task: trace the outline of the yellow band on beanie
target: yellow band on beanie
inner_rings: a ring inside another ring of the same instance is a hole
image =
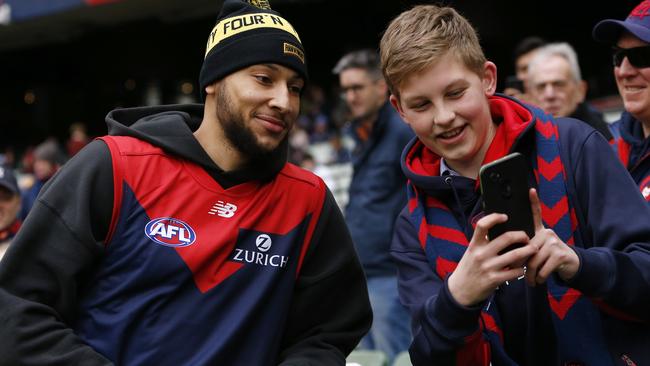
[[[250,13],[242,15],[226,18],[217,23],[210,33],[206,48],[205,56],[220,42],[230,37],[246,31],[262,28],[273,28],[282,30],[291,34],[300,42],[300,38],[295,30],[288,21],[280,16],[268,13]]]

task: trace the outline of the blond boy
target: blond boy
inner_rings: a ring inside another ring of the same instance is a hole
[[[495,64],[486,60],[473,27],[453,9],[424,4],[405,12],[390,23],[381,41],[382,69],[392,93],[390,101],[418,137],[405,148],[402,164],[408,183],[409,203],[398,219],[391,251],[398,264],[401,301],[411,310],[414,340],[409,350],[414,365],[564,364],[607,365],[630,361],[642,364],[650,362],[650,356],[643,346],[650,342],[648,327],[639,322],[649,320],[650,290],[650,264],[647,217],[650,212],[602,136],[582,124],[564,123],[516,100],[495,94],[497,71]],[[484,215],[477,179],[480,166],[516,151],[528,157],[530,192],[536,234],[530,239],[523,231],[509,232],[488,241],[487,229],[508,219],[504,214]],[[524,246],[502,253],[502,249],[521,242]]]

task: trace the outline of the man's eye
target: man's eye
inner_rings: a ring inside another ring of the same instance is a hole
[[[302,92],[302,87],[297,85],[292,85],[294,86],[289,86],[289,89],[292,93],[299,94]]]
[[[272,82],[270,77],[269,77],[265,75],[256,75],[255,78],[260,82],[264,84],[269,84]]]

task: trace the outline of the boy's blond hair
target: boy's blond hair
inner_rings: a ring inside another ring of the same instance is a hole
[[[382,70],[392,94],[399,98],[398,89],[404,80],[414,73],[420,72],[437,61],[450,51],[472,71],[482,77],[484,65],[486,59],[480,45],[476,31],[468,21],[452,8],[432,5],[419,5],[401,14],[390,23],[383,36],[380,43],[380,51]]]

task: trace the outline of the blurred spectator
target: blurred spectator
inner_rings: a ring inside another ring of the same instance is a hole
[[[529,62],[533,57],[538,48],[543,46],[547,43],[544,39],[537,36],[530,36],[523,39],[515,46],[514,53],[515,75],[509,76],[506,80],[506,84],[503,93],[527,102],[530,97],[526,94],[527,86],[526,87]]]
[[[84,124],[80,123],[73,123],[69,129],[69,138],[66,143],[66,149],[68,157],[72,157],[85,146],[85,145],[89,143],[90,139],[87,134],[86,128]]]
[[[0,166],[0,259],[2,259],[12,239],[17,232],[21,225],[21,220],[17,217],[20,209],[21,199],[20,192],[14,172],[9,168]]]
[[[21,219],[25,219],[36,199],[42,187],[59,169],[66,161],[65,153],[61,150],[55,139],[51,138],[37,146],[34,150],[34,158],[33,169],[34,181],[32,186],[22,193],[22,206],[20,216]]]
[[[324,109],[325,103],[325,98],[324,93],[321,87],[314,84],[310,84],[305,91],[301,107],[301,114],[299,117],[297,125],[303,126],[309,134],[311,144],[314,143],[324,142],[328,140],[330,127],[329,123],[329,119]]]
[[[335,132],[330,135],[329,143],[330,143],[332,153],[328,162],[328,163],[332,164],[336,164],[349,163],[351,160],[351,154],[347,147],[344,145],[342,136],[339,132]]]
[[[407,349],[411,339],[408,314],[405,308],[399,301],[397,290],[396,267],[389,252],[395,219],[406,203],[405,180],[401,170],[400,159],[402,149],[414,135],[388,101],[388,88],[381,72],[379,55],[373,50],[359,50],[347,54],[340,59],[333,71],[338,76],[342,93],[353,118],[350,131],[356,145],[352,153],[353,175],[349,190],[349,201],[344,215],[367,277],[369,294],[374,316],[371,330],[361,341],[360,348],[378,349],[386,353],[390,363],[397,353]]]
[[[529,64],[528,69],[527,91],[532,103],[536,104],[546,112],[556,117],[571,117],[585,122],[601,133],[608,140],[612,140],[612,135],[602,114],[585,101],[587,89],[587,84],[582,78],[577,55],[574,49],[567,43],[552,43],[537,49]]]
[[[314,121],[313,125],[313,129],[310,135],[310,143],[315,144],[329,141],[330,135],[329,124],[327,119],[323,116],[319,116]]]
[[[296,123],[290,132],[289,137],[289,146],[290,150],[289,155],[289,161],[297,165],[300,165],[309,147],[309,136],[306,130],[300,125]]]
[[[301,162],[300,165],[302,168],[313,172],[316,168],[316,163],[313,156],[309,153],[305,153]]]
[[[15,153],[12,147],[10,146],[9,146],[4,149],[4,152],[0,154],[0,166],[7,167],[13,167],[15,164]]]
[[[34,151],[35,147],[31,145],[27,146],[23,153],[21,160],[20,169],[24,174],[29,174],[29,175],[33,174],[34,162]]]

